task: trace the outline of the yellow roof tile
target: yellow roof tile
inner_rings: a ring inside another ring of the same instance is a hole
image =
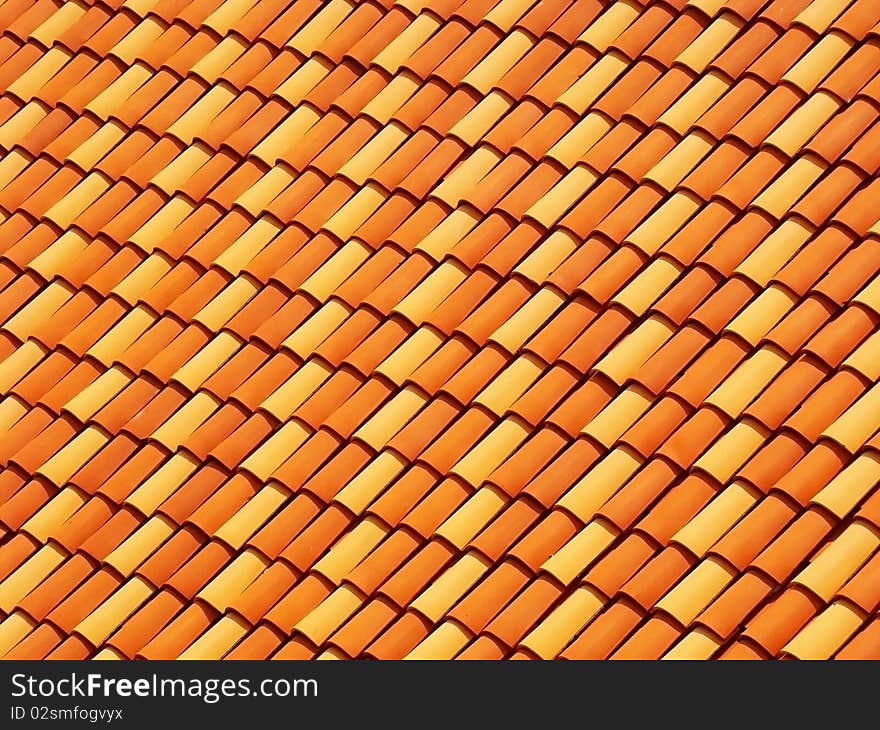
[[[321,644],[354,613],[362,604],[364,599],[361,593],[351,585],[346,584],[340,586],[320,604],[299,621],[295,629],[316,644]]]
[[[109,647],[103,647],[91,658],[96,661],[114,661],[112,660],[124,661],[128,659],[124,654],[116,649]]]
[[[375,373],[380,374],[399,386],[426,360],[442,345],[444,339],[435,329],[428,325],[423,325],[412,334],[375,369]]]
[[[323,56],[318,55],[307,59],[274,91],[275,95],[288,102],[291,106],[295,107],[293,114],[289,115],[283,123],[276,128],[274,134],[288,121],[294,116],[309,111],[313,114],[315,119],[320,118],[320,114],[314,108],[307,105],[298,106],[307,94],[314,89],[321,80],[334,68],[334,64]]]
[[[411,607],[432,621],[438,622],[446,613],[480,578],[491,567],[491,562],[478,553],[472,551],[464,554],[437,577],[431,585],[412,601]]]
[[[31,163],[31,158],[22,150],[16,148],[12,150],[7,154],[0,158],[0,183],[4,188],[23,171]]]
[[[664,611],[687,627],[699,614],[737,575],[738,571],[719,559],[710,556],[699,564],[657,602],[655,608]]]
[[[840,108],[840,103],[834,96],[823,90],[807,98],[804,103],[787,116],[767,138],[764,144],[773,146],[790,156],[795,156],[807,142]]]
[[[637,372],[641,365],[667,341],[676,330],[666,319],[653,314],[641,323],[629,334],[611,348],[606,356],[596,364],[595,369],[620,385]]]
[[[511,353],[516,352],[549,318],[564,302],[564,298],[557,291],[547,288],[542,288],[529,299],[490,335],[489,340],[496,343]]]
[[[129,32],[113,46],[110,52],[119,58],[123,63],[132,64],[137,60],[139,55],[143,53],[156,43],[165,29],[164,23],[157,17],[150,16],[144,18]]]
[[[23,611],[15,611],[0,622],[0,658],[12,649],[36,627],[36,622],[28,616]]]
[[[581,432],[597,441],[605,447],[609,447],[642,415],[647,411],[653,400],[649,392],[639,385],[631,385],[614,398],[603,410],[584,426]]]
[[[801,660],[827,660],[862,626],[864,618],[855,608],[841,601],[837,601],[828,606],[824,611],[811,621],[783,647],[783,651]]]
[[[67,160],[77,165],[84,170],[91,170],[95,165],[102,158],[117,144],[126,136],[126,129],[120,122],[110,119],[80,144],[67,156]]]
[[[247,548],[225,567],[197,594],[197,598],[209,604],[219,611],[224,611],[265,569],[269,564],[267,558],[252,548]]]
[[[129,237],[129,241],[147,253],[151,253],[193,210],[193,205],[181,197],[175,197],[170,200],[154,215]]]
[[[516,358],[483,389],[474,399],[474,403],[482,405],[497,415],[502,415],[538,378],[544,370],[544,363],[538,358],[530,354],[525,354]]]
[[[737,423],[717,440],[697,461],[693,466],[704,471],[722,483],[726,482],[764,442],[769,436],[770,432],[758,422],[751,419],[747,419]]]
[[[467,545],[505,505],[508,499],[502,491],[492,486],[484,486],[478,490],[457,510],[440,525],[435,532],[436,535],[445,539],[461,551]]]
[[[508,416],[497,425],[490,433],[485,436],[451,468],[451,473],[456,474],[474,486],[480,485],[513,451],[528,435],[530,430],[525,423],[515,416]]]
[[[130,97],[154,75],[151,70],[142,63],[134,63],[105,89],[85,105],[85,110],[92,113],[101,120],[106,120],[110,114],[119,111]]]
[[[177,525],[170,519],[161,514],[152,517],[143,524],[108,555],[105,559],[105,564],[111,566],[123,577],[130,577],[137,567],[142,563],[166,541],[177,530]]]
[[[578,41],[589,45],[601,52],[606,50],[609,46],[625,29],[629,27],[642,11],[641,5],[633,0],[618,0],[609,6],[607,10],[588,26],[584,32],[578,37]]]
[[[335,254],[320,267],[300,286],[300,290],[312,296],[316,301],[325,302],[336,288],[354,273],[357,269],[372,254],[372,249],[362,242],[352,240],[343,245]]]
[[[706,398],[705,403],[716,407],[731,417],[738,417],[746,407],[787,364],[787,359],[781,351],[770,345],[761,348],[743,362]]]
[[[571,233],[565,230],[555,230],[545,239],[520,263],[514,268],[513,272],[535,282],[542,282],[564,261],[577,249],[579,243]]]
[[[880,332],[875,332],[867,338],[844,360],[843,365],[859,372],[872,382],[880,380]]]
[[[253,216],[259,216],[269,204],[273,200],[295,179],[294,175],[284,167],[276,166],[271,169],[237,198],[235,203]]]
[[[205,26],[215,31],[218,35],[222,36],[226,35],[236,22],[242,18],[259,0],[225,0],[202,22]]]
[[[71,54],[62,46],[54,46],[47,51],[32,65],[6,87],[6,94],[13,94],[26,102],[31,100],[39,91],[71,58]]]
[[[47,109],[37,100],[32,100],[26,104],[0,126],[0,146],[10,150],[48,114]]]
[[[385,201],[385,195],[379,186],[369,183],[361,189],[344,205],[325,222],[322,229],[331,233],[341,240],[347,240]]]
[[[426,235],[414,248],[425,253],[435,261],[439,261],[461,241],[479,222],[480,218],[472,208],[459,208],[454,210]]]
[[[641,461],[635,453],[626,447],[618,447],[610,452],[597,464],[592,468],[567,492],[561,497],[557,503],[585,523],[589,523],[594,517],[598,509],[604,505],[629,479],[641,465]]]
[[[481,145],[455,167],[431,192],[431,196],[435,197],[453,208],[457,206],[465,196],[471,192],[475,187],[502,159],[501,153],[487,145]]]
[[[58,528],[78,510],[87,500],[87,496],[78,489],[71,487],[66,487],[60,491],[45,505],[30,518],[22,527],[22,531],[26,532],[44,544],[57,533]]]
[[[56,39],[72,27],[85,14],[86,8],[75,2],[65,2],[35,29],[31,31],[29,37],[38,41],[45,47],[50,48]]]
[[[108,442],[109,436],[100,428],[89,424],[82,431],[38,468],[35,473],[40,474],[57,486],[63,485]]]
[[[711,136],[701,130],[694,130],[683,139],[668,153],[655,164],[645,175],[645,179],[654,182],[666,190],[671,190],[683,180],[712,149],[715,143]]]
[[[197,352],[172,375],[171,379],[178,382],[190,391],[195,391],[231,357],[241,346],[241,342],[234,336],[227,332],[220,332],[202,349]]]
[[[818,85],[834,68],[853,47],[853,41],[841,32],[833,31],[818,40],[796,64],[783,76],[782,80],[792,84],[809,93],[813,91]]]
[[[671,539],[687,548],[698,557],[703,557],[709,549],[757,503],[760,493],[753,487],[742,481],[735,481],[724,489],[705,507],[679,530]]]
[[[747,305],[730,323],[724,331],[736,334],[752,346],[756,346],[765,335],[797,304],[798,300],[793,293],[777,284],[772,284]]]
[[[527,33],[519,29],[514,29],[473,68],[464,77],[461,83],[469,85],[485,96],[492,88],[525,54],[533,45],[532,39]]]
[[[664,256],[661,256],[649,263],[646,267],[612,298],[612,303],[625,308],[637,316],[642,316],[678,278],[683,273],[683,267],[675,261]]]
[[[342,22],[351,12],[354,6],[349,0],[330,0],[285,44],[308,58],[319,48],[321,44]]]
[[[727,4],[725,0],[688,0],[687,5],[700,10],[710,17],[712,17]]]
[[[144,481],[125,499],[126,503],[134,507],[147,516],[152,516],[163,502],[175,492],[196,470],[200,466],[200,461],[190,454],[184,451],[174,454]]]
[[[408,137],[408,130],[397,122],[392,122],[383,128],[347,161],[339,170],[339,174],[347,177],[353,182],[362,186],[376,170]]]
[[[241,468],[249,472],[261,480],[266,480],[280,465],[303,445],[311,435],[311,431],[297,421],[289,421],[264,442],[249,456],[241,463]]]
[[[66,228],[84,211],[102,195],[110,186],[110,182],[101,173],[92,173],[84,179],[44,214],[45,218],[51,221],[61,228]]]
[[[599,59],[566,91],[559,96],[558,103],[567,107],[579,115],[585,114],[590,107],[611,85],[626,69],[629,63],[627,58],[617,51],[610,51]]]
[[[822,437],[835,441],[851,452],[857,452],[878,429],[875,416],[880,410],[880,382],[871,388],[823,431]]]
[[[510,30],[513,26],[534,4],[534,0],[500,0],[485,16],[484,20],[495,25],[500,29],[506,32]]]
[[[770,281],[809,239],[813,232],[812,226],[798,219],[787,219],[761,242],[743,262],[736,267],[735,272],[747,277],[761,286],[766,286]]]
[[[280,157],[291,147],[291,140],[300,138],[308,132],[321,117],[320,113],[312,107],[307,105],[300,105],[254,148],[252,154],[259,159],[269,165],[275,165]],[[318,81],[326,74],[326,70],[312,59],[279,88],[278,93],[282,96],[282,89],[289,96],[293,95],[293,81],[299,82],[297,87],[308,85],[302,79],[304,70],[312,69]],[[311,90],[310,86],[302,94],[303,96]],[[312,77],[308,77],[308,84],[312,83]]]
[[[547,156],[557,161],[566,168],[573,168],[578,161],[598,142],[610,131],[613,125],[606,117],[596,112],[589,112],[557,142],[547,151]]]
[[[531,217],[545,227],[549,228],[560,219],[567,210],[598,181],[599,176],[590,169],[583,165],[577,165],[571,170],[552,188],[540,198],[526,211],[525,215]]]
[[[403,457],[392,451],[384,451],[379,454],[345,485],[343,489],[334,497],[334,501],[350,510],[354,515],[361,515],[367,508],[388,486],[403,470],[408,463]]]
[[[404,657],[405,660],[446,660],[453,659],[467,644],[470,640],[470,634],[462,625],[455,621],[449,620],[443,623]]]
[[[5,432],[27,412],[28,408],[24,402],[12,395],[8,395],[0,400],[0,432]]]
[[[223,404],[214,396],[206,392],[200,392],[195,395],[168,419],[153,433],[152,438],[160,443],[171,451],[176,450],[185,439],[191,434]]]
[[[221,82],[213,87],[169,127],[167,133],[176,137],[186,144],[191,144],[195,136],[207,128],[208,124],[236,98],[236,90],[225,82]]]
[[[851,301],[863,304],[869,307],[875,311],[880,312],[880,276],[875,276]]]
[[[681,52],[675,60],[676,63],[684,65],[697,73],[703,73],[708,66],[737,35],[745,23],[738,17],[730,13],[724,13],[710,25],[691,43]]]
[[[8,613],[12,611],[22,598],[48,577],[67,557],[65,550],[54,543],[50,542],[42,547],[30,557],[12,573],[0,582],[0,610]]]
[[[168,195],[172,195],[198,170],[212,157],[211,152],[205,145],[197,142],[185,149],[166,166],[157,172],[150,182]]]
[[[126,301],[135,301],[142,296],[160,281],[172,267],[172,262],[162,253],[156,252],[151,254],[145,259],[130,273],[110,290],[113,294]]]
[[[447,260],[442,263],[391,310],[405,317],[415,324],[421,325],[432,311],[459,285],[464,281],[468,274],[467,269],[455,260]]]
[[[355,527],[345,535],[313,566],[313,570],[321,574],[337,585],[370,553],[374,550],[387,535],[389,531],[389,527],[373,516],[369,516],[357,523]]]
[[[368,420],[354,433],[353,438],[357,438],[378,451],[402,428],[415,416],[428,401],[428,396],[416,387],[407,385],[387,402]]]
[[[627,241],[647,254],[653,256],[684,224],[702,206],[702,202],[697,196],[685,191],[677,191],[668,199],[627,237]]]
[[[248,48],[248,44],[242,39],[233,35],[228,35],[203,57],[194,63],[191,72],[214,84],[222,73],[228,69],[233,63],[241,57]]]
[[[814,0],[805,7],[795,18],[793,22],[804,25],[820,35],[824,33],[835,19],[840,15],[851,2],[851,0]]]
[[[658,123],[666,126],[683,136],[697,120],[729,89],[730,81],[720,72],[712,70],[701,78],[658,119]]]
[[[133,377],[114,365],[73,397],[62,408],[83,422],[90,418],[118,394],[132,381]]]
[[[605,600],[600,592],[589,586],[580,586],[559,605],[544,619],[521,641],[521,645],[527,648],[543,659],[554,659],[574,637],[603,607]]]
[[[597,518],[592,521],[543,563],[541,569],[552,575],[564,585],[569,585],[607,549],[620,533],[611,523],[601,518]]]
[[[373,63],[392,75],[396,73],[402,64],[407,61],[414,51],[421,47],[428,38],[436,31],[441,23],[431,14],[417,14],[413,21],[409,24],[405,30],[398,35],[373,59]]]
[[[820,505],[839,518],[842,519],[854,509],[868,493],[872,491],[880,481],[880,458],[876,453],[867,452],[860,455],[839,473],[813,497],[812,503]]]
[[[245,620],[234,614],[225,614],[176,658],[183,660],[214,660],[222,658],[229,650],[245,636],[249,628]]]
[[[87,354],[102,363],[108,366],[153,325],[156,319],[156,315],[144,305],[139,304],[131,310],[91,347],[87,350]]]
[[[704,627],[698,627],[689,633],[661,658],[665,660],[709,660],[715,652],[722,644],[721,640]]]
[[[39,254],[29,263],[28,268],[37,273],[45,279],[50,280],[56,272],[66,265],[75,260],[87,250],[90,242],[87,236],[80,231],[74,229],[64,233]]]
[[[291,377],[264,400],[260,407],[273,415],[281,421],[286,421],[292,414],[332,373],[332,369],[321,360],[310,360],[302,365]]]
[[[215,538],[221,540],[236,550],[241,549],[247,539],[251,537],[288,498],[291,492],[277,482],[270,482],[251,498],[221,526],[214,533]]]
[[[402,69],[364,106],[362,113],[384,125],[389,123],[392,117],[415,93],[421,87],[421,80],[409,71]]]
[[[146,579],[136,575],[123,584],[120,588],[89,614],[73,630],[96,646],[100,645],[105,640],[143,603],[148,599],[153,592],[153,588]]]
[[[240,236],[214,260],[214,265],[221,268],[234,276],[238,276],[242,270],[281,230],[281,226],[267,218],[260,218]]]
[[[345,304],[338,300],[330,299],[308,319],[296,329],[285,339],[282,345],[301,358],[307,357],[350,316],[351,311]]]
[[[0,390],[6,392],[45,357],[47,351],[42,345],[33,340],[25,342],[0,363]]]
[[[27,339],[30,333],[47,320],[73,295],[74,291],[71,286],[62,280],[57,280],[50,283],[21,309],[3,324],[3,328],[23,341]]]
[[[851,524],[838,536],[825,546],[817,556],[798,574],[793,578],[793,582],[798,583],[808,588],[825,601],[829,601],[844,584],[880,546],[880,529],[865,522],[857,521]]]
[[[812,155],[807,155],[798,159],[763,191],[754,202],[754,206],[764,210],[777,218],[784,216],[804,193],[810,188],[826,169],[824,164],[816,157]]]
[[[483,137],[510,108],[511,104],[507,96],[496,90],[492,90],[472,109],[450,129],[449,134],[459,138],[470,146],[476,145]]]

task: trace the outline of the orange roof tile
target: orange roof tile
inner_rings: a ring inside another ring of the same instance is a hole
[[[880,7],[871,0],[554,0],[514,2],[306,0],[108,3],[103,0],[43,0],[0,7],[0,615],[2,658],[880,658],[880,333],[880,215],[875,204],[880,155]]]

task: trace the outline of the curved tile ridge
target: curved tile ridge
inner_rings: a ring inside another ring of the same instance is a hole
[[[880,181],[880,5],[872,0],[229,0],[31,0],[0,5],[0,658],[880,659]]]

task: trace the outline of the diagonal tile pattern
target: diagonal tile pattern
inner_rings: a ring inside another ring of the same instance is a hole
[[[880,2],[865,0],[3,0],[0,11],[0,655],[6,658],[800,658],[880,658]]]

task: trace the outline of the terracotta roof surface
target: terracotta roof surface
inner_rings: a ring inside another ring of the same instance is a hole
[[[0,652],[4,658],[880,658],[880,2],[859,0],[3,0],[0,7]]]

